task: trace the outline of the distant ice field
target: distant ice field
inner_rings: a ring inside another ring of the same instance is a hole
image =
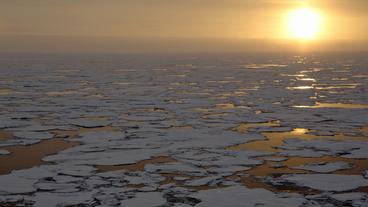
[[[321,54],[272,54],[162,55],[0,54],[0,205],[21,206],[145,206],[149,207],[220,206],[240,207],[249,206],[362,206],[368,206],[368,66],[367,53],[325,53]]]

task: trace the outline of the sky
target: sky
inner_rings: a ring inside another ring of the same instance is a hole
[[[0,52],[173,52],[240,51],[267,51],[290,50],[304,48],[312,50],[368,50],[368,0],[235,0],[31,0],[0,0]],[[318,36],[314,41],[303,43],[288,38],[287,21],[287,14],[300,7],[311,7],[320,14],[323,21]]]

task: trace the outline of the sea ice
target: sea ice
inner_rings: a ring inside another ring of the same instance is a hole
[[[26,197],[26,200],[30,200],[35,202],[35,207],[40,207],[61,206],[82,205],[91,205],[96,202],[93,198],[93,194],[97,192],[93,191],[87,192],[81,191],[83,192],[62,193],[46,192],[38,192],[33,195],[35,196]]]
[[[44,132],[26,131],[17,131],[13,133],[14,136],[18,138],[27,139],[33,139],[37,140],[50,139],[54,137],[54,135],[48,132]]]
[[[3,149],[0,150],[0,155],[7,155],[11,153],[7,150]]]
[[[37,190],[36,189],[33,185],[35,184],[37,180],[26,178],[19,176],[15,173],[11,173],[13,174],[5,175],[1,175],[0,178],[0,184],[1,182],[0,189],[0,193],[1,195],[12,194],[21,194],[34,192]]]
[[[367,109],[345,109],[340,107],[356,103],[367,104],[365,93],[366,79],[364,75],[366,66],[365,55],[346,58],[329,56],[258,56],[252,57],[219,56],[215,58],[205,57],[124,57],[96,56],[71,59],[62,56],[42,58],[1,58],[1,68],[0,87],[12,88],[16,92],[0,97],[1,114],[0,127],[16,135],[14,139],[0,140],[0,146],[35,144],[45,139],[53,138],[53,130],[75,131],[79,135],[72,140],[80,144],[42,159],[48,163],[30,169],[14,171],[10,174],[0,176],[0,200],[6,202],[15,201],[24,206],[36,201],[35,206],[75,205],[86,206],[136,206],[143,205],[190,206],[319,206],[307,196],[287,193],[279,194],[262,189],[250,189],[240,186],[241,178],[227,177],[237,173],[246,176],[243,171],[262,164],[266,161],[281,162],[293,157],[317,157],[330,156],[364,159],[368,157],[368,141],[351,139],[337,140],[333,135],[343,134],[356,137],[362,135],[360,128],[368,123]],[[293,184],[323,191],[349,191],[360,186],[366,186],[368,176],[366,171],[362,176],[325,174],[309,175],[285,175],[280,178],[264,178],[286,187]],[[302,139],[295,135],[295,139],[288,139],[273,153],[244,150],[240,151],[228,150],[231,146],[265,139],[264,132],[280,132],[289,131],[294,128],[306,128],[311,130],[309,134],[328,135],[320,139]],[[314,199],[326,207],[336,205],[367,206],[366,196],[346,193],[346,195],[323,192],[323,200]],[[100,166],[132,164],[158,156],[169,156],[177,161],[172,163],[147,164],[142,172],[133,172],[126,170],[103,172],[97,171]],[[341,162],[340,163],[310,164],[296,167],[323,173],[349,167]],[[230,129],[242,123],[261,123],[280,119],[280,126],[253,127],[242,133]],[[325,103],[347,103],[337,108],[298,108],[293,106],[315,106],[316,102]],[[211,184],[219,189],[198,192],[191,187],[183,188],[177,186],[183,184],[198,186]],[[171,173],[176,181],[160,185],[165,177],[159,173]],[[297,90],[296,86],[310,86],[303,90]],[[1,150],[1,157],[9,156],[6,151]],[[268,158],[284,154],[285,158]],[[201,204],[196,197],[201,197]]]
[[[329,155],[335,155],[346,154],[345,157],[354,158],[368,158],[368,152],[367,154],[368,148],[368,142],[363,141],[351,140],[343,140],[343,141],[325,138],[325,139],[320,138],[311,140],[306,140],[294,138],[292,139],[288,139],[284,140],[284,144],[280,148],[287,150],[283,154],[290,154],[289,150],[292,150],[292,152],[296,152],[298,150],[313,150],[317,153],[325,153]],[[314,153],[310,153],[311,156]]]
[[[241,207],[252,207],[256,206],[273,207],[283,207],[288,206],[299,207],[306,206],[309,202],[310,206],[320,206],[305,199],[301,196],[296,196],[292,195],[288,196],[287,194],[282,195],[278,195],[264,189],[249,189],[242,186],[231,186],[233,187],[222,188],[210,190],[201,191],[191,196],[195,198],[202,200],[196,207],[212,207],[216,206]]]
[[[202,186],[206,185],[210,186],[214,186],[221,183],[223,180],[222,176],[209,176],[207,177],[201,178],[199,179],[187,180],[185,183],[186,186]]]
[[[131,207],[135,206],[144,207],[154,207],[163,205],[166,203],[166,199],[163,198],[163,194],[159,192],[148,192],[144,193],[136,193],[134,197],[129,199],[123,200],[121,202],[120,206],[123,207]]]
[[[89,128],[94,128],[106,126],[112,123],[112,121],[106,120],[92,120],[84,119],[80,119],[78,120],[71,120],[69,123],[76,126],[80,127]]]
[[[322,173],[326,173],[333,172],[339,170],[345,169],[349,169],[353,167],[351,164],[343,162],[331,162],[327,163],[310,163],[302,166],[292,167],[295,169],[309,170],[310,171]]]
[[[0,129],[11,128],[15,128],[19,127],[26,126],[28,123],[24,121],[15,120],[8,118],[0,118]]]
[[[291,182],[297,185],[311,188],[322,191],[336,191],[338,192],[352,190],[357,188],[362,187],[368,186],[368,180],[362,176],[358,175],[348,175],[326,174],[293,174],[291,175],[284,175],[280,178],[282,181]]]
[[[334,194],[329,197],[331,197],[337,200],[344,202],[349,201],[360,200],[364,200],[368,201],[368,194],[364,193],[356,192],[352,192],[350,193],[346,193]]]
[[[189,175],[202,176],[207,175],[207,174],[206,170],[199,168],[193,165],[181,163],[167,163],[165,164],[161,164],[157,165],[149,164],[145,166],[145,170],[146,172],[155,173],[176,173]]]

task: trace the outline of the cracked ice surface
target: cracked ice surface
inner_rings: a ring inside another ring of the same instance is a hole
[[[309,56],[303,57],[272,55],[211,57],[207,56],[189,57],[88,56],[74,57],[53,55],[24,58],[5,56],[0,61],[0,88],[10,88],[12,93],[0,93],[0,129],[13,134],[8,138],[0,137],[0,159],[18,155],[17,146],[25,147],[56,138],[78,142],[76,146],[44,156],[42,165],[27,169],[15,170],[8,174],[0,175],[0,203],[12,203],[39,206],[64,206],[73,205],[96,206],[261,206],[333,206],[339,202],[360,206],[367,202],[366,195],[359,192],[348,192],[334,193],[368,186],[366,168],[362,167],[361,175],[342,175],[328,174],[337,170],[357,167],[348,163],[349,159],[367,160],[368,145],[361,128],[368,125],[367,106],[367,63],[365,56],[359,57]],[[226,150],[231,146],[266,140],[263,132],[289,132],[295,128],[310,129],[310,133],[322,137],[314,139],[304,139],[297,136],[283,140],[275,152],[256,151],[251,149],[237,150]],[[283,168],[288,158],[317,158],[312,162],[294,166],[300,169],[308,170],[309,174],[292,174],[279,177],[250,175],[249,170],[260,169],[269,162],[276,162],[269,166]],[[278,190],[279,186],[287,188],[293,186],[297,189],[301,187],[329,191],[327,195],[308,196],[297,190],[293,193],[284,193]],[[135,169],[133,164],[160,156],[165,156],[176,160],[169,163],[148,163]],[[253,126],[241,132],[231,130],[238,125],[250,123],[266,123],[279,120],[279,126]],[[262,182],[253,186],[243,180],[255,178],[249,183],[268,181],[276,187],[271,191],[262,188]],[[333,139],[339,133],[360,139]],[[115,166],[116,171],[101,171],[98,166]],[[340,161],[317,160],[327,156],[345,159]],[[330,103],[329,108],[318,108],[319,103]]]

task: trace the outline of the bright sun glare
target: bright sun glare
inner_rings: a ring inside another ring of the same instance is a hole
[[[319,14],[315,11],[311,9],[307,8],[300,8],[291,12],[288,18],[288,27],[290,36],[295,39],[306,40],[315,39],[320,29],[321,22],[321,18]]]

